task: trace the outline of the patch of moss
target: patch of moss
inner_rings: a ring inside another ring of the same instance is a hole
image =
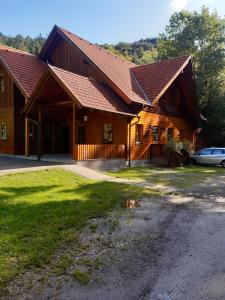
[[[66,256],[62,256],[58,262],[55,267],[55,272],[57,275],[61,275],[65,273],[67,268],[71,265],[72,261],[72,258],[68,256],[64,255]]]
[[[73,273],[73,275],[72,273],[74,279],[78,281],[80,283],[86,285],[90,282],[90,275],[88,271],[81,271],[80,269],[76,269]]]

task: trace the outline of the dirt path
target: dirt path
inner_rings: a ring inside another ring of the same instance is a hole
[[[44,269],[30,271],[18,277],[9,287],[9,295],[2,299],[32,299],[43,300],[47,299],[112,300],[134,300],[138,299],[175,300],[225,299],[225,177],[219,176],[209,180],[203,184],[195,186],[179,195],[166,195],[159,198],[147,198],[142,200],[139,207],[134,209],[115,212],[106,219],[92,220],[79,238],[80,248],[69,245],[65,249],[60,249],[54,258],[52,264]],[[66,255],[72,258],[70,267],[60,275],[54,273],[55,266],[62,255]],[[73,278],[72,270],[77,268],[90,274],[90,282],[86,285],[82,284]],[[94,267],[91,262],[100,259],[100,263]]]

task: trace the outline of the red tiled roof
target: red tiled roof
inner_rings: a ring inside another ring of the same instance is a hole
[[[153,103],[161,93],[163,91],[169,86],[170,82],[174,80],[176,76],[178,76],[182,68],[186,66],[190,59],[190,56],[182,56],[178,57],[161,61],[161,62],[154,63],[141,66],[132,68],[131,70],[137,80],[142,87],[149,100]]]
[[[34,55],[0,44],[0,61],[6,68],[9,73],[10,73],[25,95],[25,96],[30,97],[37,84],[45,71],[46,65]]]
[[[135,64],[119,57],[109,52],[105,49],[97,45],[91,43],[60,27],[54,27],[60,31],[81,50],[107,77],[112,83],[116,85],[123,94],[131,101],[142,103],[146,104],[146,100],[141,89],[130,71],[130,69],[136,66]]]
[[[126,114],[130,115],[134,115],[128,106],[124,103],[122,99],[117,96],[109,87],[104,84],[99,83],[93,80],[88,78],[53,66],[49,66],[50,69],[57,77],[62,83],[74,96],[78,100],[82,106],[95,109],[116,113]]]

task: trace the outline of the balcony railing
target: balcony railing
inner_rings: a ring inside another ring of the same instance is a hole
[[[103,144],[76,144],[74,147],[74,158],[77,160],[100,159],[125,159],[126,157],[126,145]]]

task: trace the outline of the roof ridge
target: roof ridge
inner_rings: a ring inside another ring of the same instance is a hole
[[[159,64],[167,61],[172,61],[176,59],[184,57],[191,58],[191,55],[182,55],[180,56],[173,57],[166,59],[165,59],[151,63],[149,63],[137,66],[132,68],[131,70],[134,69],[136,69],[146,66]]]
[[[5,44],[0,43],[0,50],[6,51],[10,51],[11,50],[15,52],[16,52],[26,55],[37,57],[37,56],[33,54],[26,51],[21,50],[7,45]],[[5,48],[7,49],[1,49],[2,46]]]
[[[103,51],[110,56],[113,56],[111,57],[116,58],[123,62],[127,63],[133,66],[133,67],[137,66],[136,64],[124,58],[120,57],[120,56],[109,51],[96,43],[97,44],[92,43],[89,41],[66,29],[62,27],[58,26],[57,27],[61,30],[67,32],[69,34],[73,35],[82,41],[86,42],[87,43],[91,46],[93,46],[99,50],[99,51]]]

